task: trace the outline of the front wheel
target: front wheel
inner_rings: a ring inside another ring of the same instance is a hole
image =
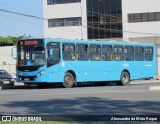
[[[130,77],[128,72],[124,71],[121,73],[120,82],[118,82],[118,85],[128,85],[130,82]]]
[[[75,80],[73,75],[71,73],[67,72],[65,75],[63,85],[64,88],[69,88],[73,87],[74,83],[75,85]]]

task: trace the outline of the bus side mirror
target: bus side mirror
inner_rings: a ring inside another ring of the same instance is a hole
[[[13,59],[17,59],[16,54],[16,46],[15,46],[11,48],[11,56]]]

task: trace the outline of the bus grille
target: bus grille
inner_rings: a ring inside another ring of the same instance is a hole
[[[29,77],[23,76],[19,76],[19,79],[25,81],[31,81],[35,80],[36,76],[27,76]]]

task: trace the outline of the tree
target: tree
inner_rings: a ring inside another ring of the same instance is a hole
[[[12,45],[17,44],[19,38],[14,36],[12,36],[4,37],[0,36],[0,46],[5,46],[10,45],[8,46]]]
[[[18,37],[12,36],[8,36],[6,37],[0,36],[0,46],[7,46],[16,45],[18,42],[18,40],[32,38],[32,37],[33,36],[29,35],[28,36],[24,34],[24,35]]]
[[[0,36],[0,43],[1,45],[4,41],[4,37]]]

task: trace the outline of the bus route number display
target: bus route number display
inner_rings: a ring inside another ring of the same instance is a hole
[[[25,41],[25,45],[38,45],[38,41],[36,40],[32,40],[28,41]]]

